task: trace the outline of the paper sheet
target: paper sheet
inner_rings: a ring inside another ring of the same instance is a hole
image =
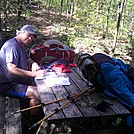
[[[36,79],[43,79],[47,87],[50,87],[64,85],[70,85],[71,84],[69,80],[69,78],[65,73],[61,73],[57,72],[59,73],[55,72],[47,72],[45,77],[36,77]]]

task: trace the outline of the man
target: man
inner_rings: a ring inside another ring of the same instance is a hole
[[[36,85],[35,87],[34,78],[36,77],[40,77],[45,76],[46,71],[44,70],[40,70],[40,68],[37,63],[34,62],[29,56],[26,50],[25,45],[27,45],[32,42],[35,37],[36,37],[36,33],[35,30],[32,25],[25,25],[19,30],[21,31],[17,31],[16,35],[17,36],[5,42],[0,51],[0,93],[1,95],[17,97],[23,97],[30,98],[30,106],[32,106],[36,105],[40,103],[39,95],[37,89]]]

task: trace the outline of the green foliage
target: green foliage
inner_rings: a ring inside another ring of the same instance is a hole
[[[128,35],[129,42],[132,46],[134,49],[134,37],[132,35]]]
[[[18,11],[20,11],[21,4],[16,0],[1,0],[1,25],[2,29],[12,29],[18,25],[22,25],[24,23],[29,22],[35,24],[41,28],[41,25],[45,26],[44,20],[50,22],[53,27],[51,32],[51,36],[59,35],[60,40],[66,44],[71,46],[75,45],[77,41],[82,43],[86,45],[93,50],[95,46],[105,49],[107,46],[109,50],[110,49],[109,45],[104,47],[105,44],[111,44],[108,42],[113,42],[116,28],[117,26],[117,17],[118,5],[121,0],[74,0],[74,7],[72,17],[71,19],[70,15],[72,4],[72,0],[64,1],[60,0],[32,0],[32,4],[28,4],[30,5],[25,4],[24,0],[19,0],[22,1],[21,18],[26,18],[26,22],[19,21],[18,15]],[[134,47],[134,39],[133,35],[134,27],[134,21],[132,25],[132,20],[134,12],[133,0],[127,0],[123,12],[117,42],[126,44],[121,47],[121,51],[128,49],[128,42],[131,47]],[[41,15],[40,19],[37,23],[36,17],[32,18],[36,13],[36,16]],[[38,10],[42,11],[38,15]],[[109,4],[110,5],[110,9],[108,13]],[[103,42],[107,40],[108,38],[107,42]],[[67,17],[68,14],[68,19]]]
[[[61,41],[65,44],[71,47],[73,46],[73,43],[75,39],[75,36],[72,34],[66,35],[68,34],[63,34],[60,38]]]

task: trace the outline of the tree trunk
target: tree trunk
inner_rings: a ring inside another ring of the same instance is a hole
[[[74,0],[71,0],[70,9],[70,20],[72,20],[72,18],[74,10]]]
[[[126,4],[126,0],[125,0],[124,5],[124,11],[122,17],[122,27],[124,27],[124,24],[125,20],[124,22],[125,18]]]
[[[69,17],[69,4],[68,0],[67,1],[66,5],[67,3],[67,21]]]
[[[52,0],[49,0],[48,5],[48,12],[47,10],[48,17],[49,19],[50,13],[51,1]]]
[[[107,0],[108,7],[107,12],[106,19],[106,23],[104,31],[104,38],[108,32],[108,27],[109,15],[111,4],[112,0],[110,0],[110,2]]]
[[[121,19],[124,6],[125,0],[122,0],[121,4],[120,2],[119,4],[117,18],[117,27],[116,27],[114,39],[112,51],[114,53],[116,46],[117,39],[119,31],[120,25],[120,23]]]
[[[7,28],[7,23],[8,17],[7,10],[8,12],[7,7],[8,1],[4,1],[4,4],[3,4],[5,8],[4,9],[3,14],[4,12],[4,15],[3,19],[4,17],[4,21],[3,24],[5,25],[3,25],[6,32]]]
[[[97,0],[97,8],[96,19],[96,23],[98,21],[99,11],[100,1]]]
[[[18,20],[20,20],[21,14],[23,10],[22,6],[23,8],[23,0],[18,0]]]
[[[60,16],[62,14],[62,10],[63,4],[63,0],[61,0],[60,11]]]

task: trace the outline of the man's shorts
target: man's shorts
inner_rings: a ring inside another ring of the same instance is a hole
[[[22,84],[15,82],[10,82],[0,83],[0,94],[5,96],[14,97],[25,97],[26,92],[29,85],[35,85],[34,80],[33,79],[29,79],[30,80],[25,83],[26,84],[22,83],[24,84],[20,83]]]

